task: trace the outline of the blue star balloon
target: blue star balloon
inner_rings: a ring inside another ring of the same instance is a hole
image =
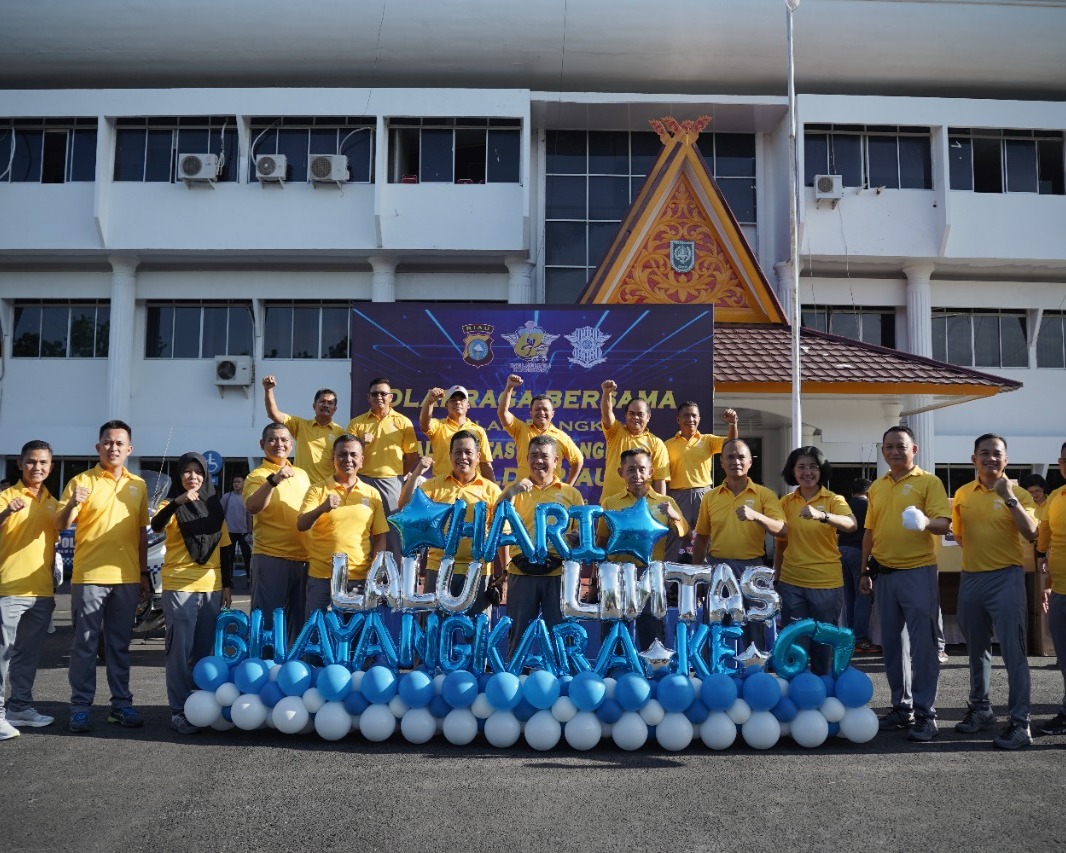
[[[651,554],[657,541],[668,533],[669,529],[654,518],[650,511],[646,500],[641,499],[626,509],[605,511],[604,516],[611,530],[605,549],[608,555],[629,554],[646,565],[651,561]]]
[[[402,553],[406,556],[411,556],[423,547],[444,548],[446,543],[444,529],[444,524],[452,510],[452,505],[434,502],[420,489],[416,489],[409,503],[401,510],[388,517],[388,521],[397,531],[401,539]]]

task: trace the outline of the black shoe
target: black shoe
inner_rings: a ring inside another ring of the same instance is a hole
[[[894,709],[880,718],[879,727],[881,731],[910,729],[914,724],[914,716],[912,712],[904,709]]]
[[[1038,730],[1042,735],[1054,736],[1066,734],[1066,714],[1060,712],[1052,719],[1038,726]]]

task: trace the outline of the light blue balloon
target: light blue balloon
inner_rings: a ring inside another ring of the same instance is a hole
[[[738,697],[738,682],[733,678],[722,673],[713,673],[702,680],[700,691],[701,701],[712,711],[726,711],[731,707]]]
[[[479,694],[478,679],[470,672],[460,670],[447,674],[442,685],[441,695],[451,708],[458,709],[469,708]]]
[[[277,683],[286,696],[301,696],[312,686],[312,668],[303,661],[294,660],[284,663],[278,673]]]
[[[866,673],[849,666],[836,681],[835,690],[836,697],[848,708],[854,708],[865,707],[872,698],[874,689],[872,681]]]
[[[494,709],[501,711],[509,711],[517,707],[522,698],[521,683],[518,676],[508,672],[498,672],[490,678],[485,689],[485,696]]]
[[[316,686],[326,701],[343,701],[351,691],[352,678],[347,668],[339,664],[332,664],[323,668],[318,674]]]
[[[797,675],[789,682],[789,696],[800,710],[814,710],[819,708],[824,702],[827,697],[827,691],[824,683],[820,677],[809,672],[804,672]]]
[[[776,677],[764,672],[758,672],[745,679],[743,686],[743,698],[754,712],[762,712],[771,710],[781,698],[781,689]]]
[[[657,699],[667,713],[684,713],[692,703],[696,695],[690,679],[687,675],[673,674],[667,676],[660,681],[657,690]]]
[[[270,666],[263,660],[256,658],[249,658],[238,665],[233,671],[233,681],[242,694],[257,694],[270,679]]]
[[[615,699],[624,711],[638,711],[645,706],[651,697],[652,691],[651,685],[645,677],[635,673],[626,673],[617,680],[615,692]]]
[[[427,673],[421,670],[414,670],[401,677],[398,690],[400,698],[411,708],[426,708],[434,697],[434,683]]]
[[[576,675],[570,683],[568,696],[579,711],[595,711],[604,700],[606,696],[606,686],[602,677],[593,672],[587,671]]]
[[[387,704],[397,693],[397,678],[392,670],[384,666],[376,665],[366,671],[360,685],[360,690],[366,699],[373,704]]]
[[[198,661],[193,670],[193,680],[200,689],[213,691],[230,680],[230,669],[225,659],[220,656],[207,656]]]
[[[525,700],[537,710],[545,710],[551,707],[560,696],[560,686],[558,678],[550,672],[543,670],[538,670],[531,673],[522,684],[522,693]]]

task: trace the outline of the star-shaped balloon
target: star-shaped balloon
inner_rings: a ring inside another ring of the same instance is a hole
[[[744,651],[736,655],[735,658],[742,666],[749,669],[764,666],[771,656],[759,650],[752,642]]]
[[[416,489],[409,503],[401,510],[388,517],[388,521],[397,531],[401,539],[402,553],[408,557],[424,547],[445,548],[444,524],[452,509],[451,505],[434,502],[420,489]]]
[[[651,673],[669,668],[673,659],[676,655],[675,651],[666,647],[656,638],[647,649],[639,653],[639,657],[643,660],[647,672]]]
[[[668,533],[669,529],[654,518],[650,511],[646,500],[641,499],[636,501],[633,505],[622,510],[610,510],[603,513],[611,531],[605,548],[607,555],[628,554],[645,564],[650,562],[653,549],[657,541]]]

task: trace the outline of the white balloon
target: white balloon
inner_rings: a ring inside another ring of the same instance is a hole
[[[706,720],[700,725],[700,736],[706,746],[715,750],[723,750],[732,746],[736,739],[737,733],[737,727],[733,720],[724,712],[711,712]]]
[[[581,751],[588,750],[597,745],[601,738],[601,724],[594,712],[579,712],[565,724],[564,736],[568,744],[573,748]]]
[[[638,712],[641,717],[648,726],[656,726],[661,722],[665,715],[665,711],[660,703],[655,699],[650,699]]]
[[[287,734],[295,734],[301,731],[310,718],[309,712],[303,702],[302,697],[297,696],[293,697],[285,696],[274,707],[271,714],[274,724],[278,731]]]
[[[751,713],[749,708],[750,715],[742,727],[742,734],[746,743],[753,748],[763,750],[773,747],[778,741],[780,737],[780,723],[772,713],[768,711]]]
[[[380,742],[387,740],[395,732],[397,720],[395,716],[386,705],[372,704],[365,709],[360,718],[360,731],[369,741]]]
[[[552,716],[561,723],[568,723],[579,711],[568,696],[560,696],[555,702],[551,709]]]
[[[683,713],[674,712],[666,714],[656,729],[656,738],[660,746],[670,751],[681,751],[688,747],[693,739],[694,731],[692,723]]]
[[[345,707],[343,702],[331,701],[323,704],[316,713],[314,719],[314,726],[317,733],[323,738],[330,741],[339,741],[351,732],[351,716]]]
[[[540,710],[531,717],[527,722],[524,729],[524,737],[529,746],[538,751],[550,750],[558,744],[562,734],[562,728],[560,723],[549,710]]]
[[[230,721],[226,720],[221,714],[215,721],[211,723],[211,728],[218,731],[228,731],[234,728],[234,724]]]
[[[266,717],[265,723],[265,727],[272,730],[276,730],[276,726],[274,723],[272,716],[272,708],[268,708],[268,713]]]
[[[789,686],[790,682],[782,677],[778,675],[776,677],[781,691],[781,695],[783,698],[788,696]]]
[[[605,691],[605,700],[614,699],[617,683],[616,679],[609,677],[605,677],[603,680],[606,690]]]
[[[434,695],[440,695],[442,691],[442,686],[444,681],[447,677],[445,673],[439,673],[432,677],[434,688]]]
[[[628,751],[637,750],[644,746],[648,738],[648,726],[637,712],[624,712],[612,728],[611,736],[617,746],[622,749]]]
[[[352,692],[360,691],[361,682],[365,674],[365,670],[356,670],[352,672],[351,687]]]
[[[876,713],[868,707],[848,708],[840,722],[840,733],[851,742],[858,743],[866,743],[873,739],[879,731],[879,723]]]
[[[460,746],[468,744],[474,740],[478,732],[478,718],[468,709],[454,709],[443,719],[443,733],[445,737],[451,744]]]
[[[493,746],[499,748],[506,748],[514,745],[521,735],[521,724],[511,711],[496,711],[486,720],[484,732],[487,740]]]
[[[693,675],[688,677],[692,685],[696,698],[700,698],[700,692],[702,685],[702,679]]]
[[[738,725],[744,725],[752,715],[752,710],[746,701],[738,697],[725,713]]]
[[[406,740],[412,743],[419,744],[428,742],[436,733],[436,720],[427,708],[409,709],[403,716],[400,723],[401,731]]]
[[[495,711],[495,710],[484,693],[479,693],[471,705],[470,709],[474,716],[479,719],[488,719]]]
[[[309,713],[315,714],[319,711],[326,701],[320,692],[316,687],[310,687],[303,693],[302,700]]]
[[[829,723],[839,723],[847,710],[841,701],[835,697],[827,697],[819,709],[820,712]]]
[[[277,681],[278,675],[283,665],[275,663],[270,669],[269,678],[270,681]]]
[[[238,699],[241,694],[239,690],[233,682],[225,682],[216,689],[215,693],[215,697],[219,705],[223,707],[230,707]]]
[[[388,704],[388,707],[397,719],[402,719],[406,713],[410,710],[410,707],[398,694],[392,698]]]
[[[197,690],[190,694],[185,703],[184,712],[187,719],[194,725],[202,728],[211,726],[215,721],[221,717],[221,708],[213,691]]]
[[[258,694],[242,694],[231,707],[231,718],[236,727],[250,731],[260,728],[265,722],[270,711],[263,702]]]
[[[822,745],[828,736],[828,722],[819,710],[801,710],[791,722],[791,737],[799,745],[808,748],[813,748]]]

